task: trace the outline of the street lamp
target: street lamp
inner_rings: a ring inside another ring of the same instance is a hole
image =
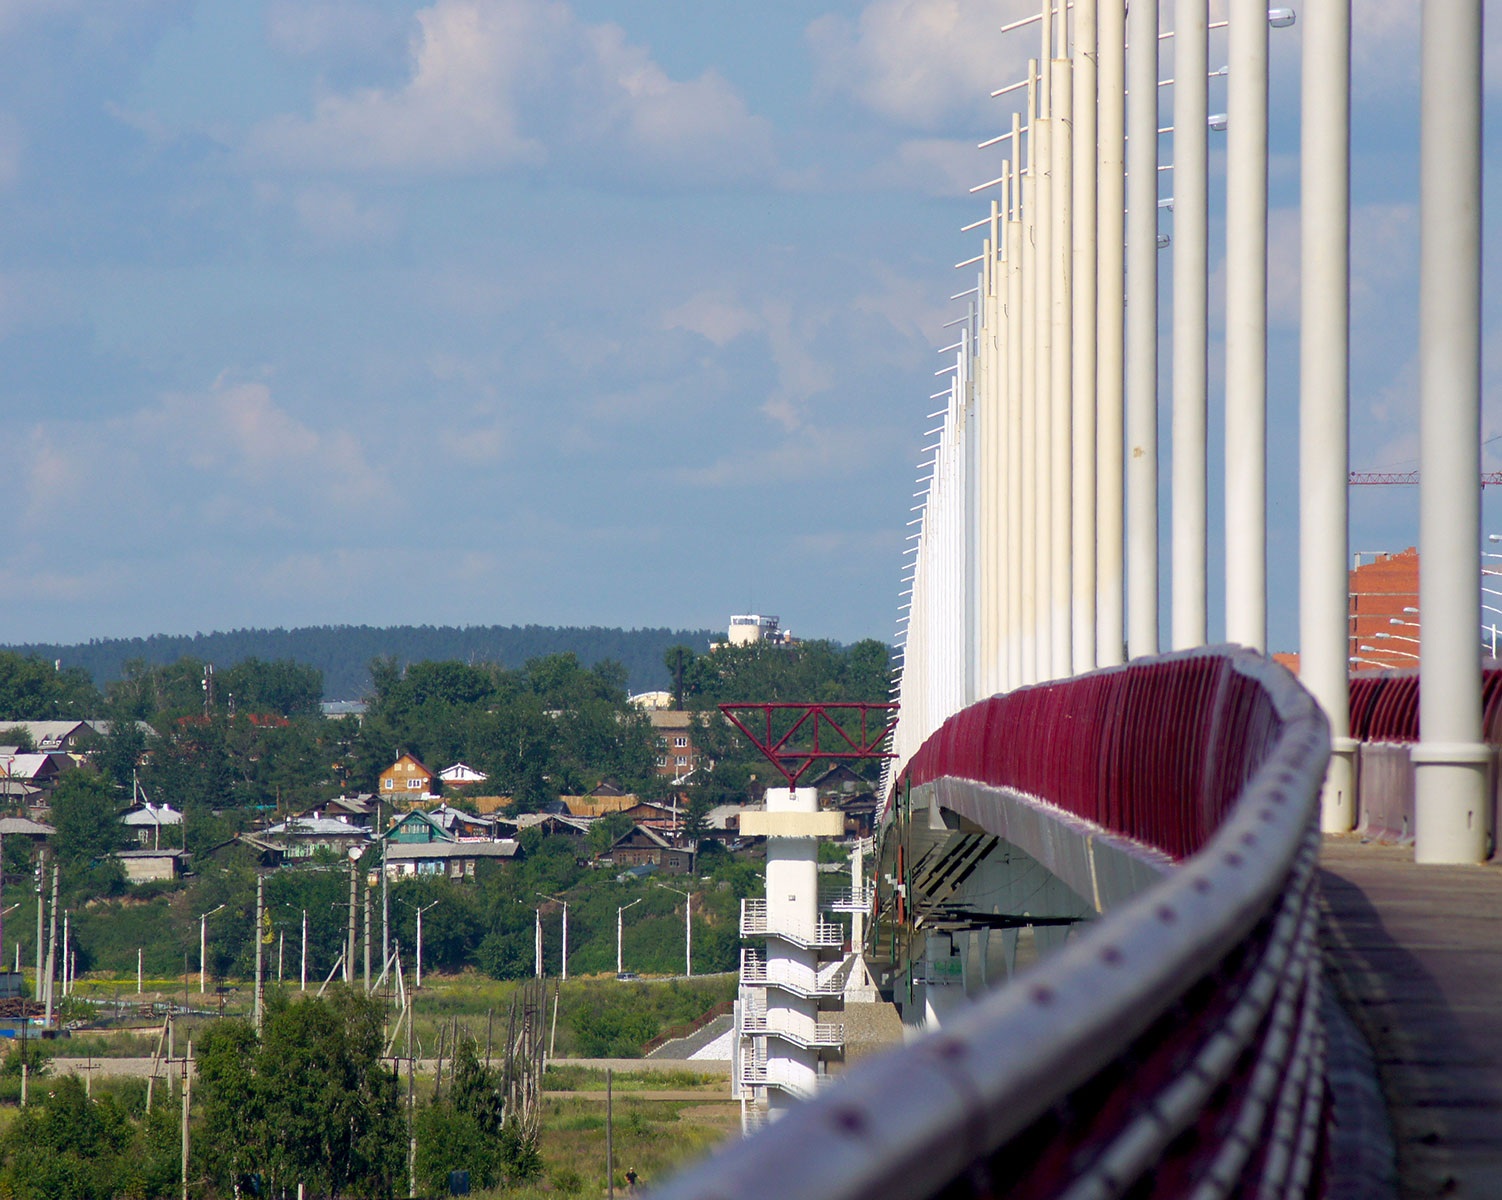
[[[550,900],[563,905],[562,926],[561,970],[560,975],[562,981],[567,981],[568,921],[568,900],[538,892],[539,897]],[[538,919],[540,923],[540,909]]]
[[[222,904],[200,916],[200,994],[205,994],[206,960],[206,922],[208,917],[227,907],[225,903]]]
[[[618,906],[617,915],[617,972],[618,978],[623,972],[623,914],[625,910],[641,902],[642,896],[623,906]]]
[[[692,977],[691,954],[691,893],[670,887],[659,882],[655,885],[683,896],[686,902],[685,911],[685,961],[686,965],[685,976]]]
[[[1387,647],[1376,647],[1371,645],[1363,644],[1358,647],[1359,650],[1370,653],[1377,653],[1410,658],[1418,661],[1420,656],[1411,652]]]

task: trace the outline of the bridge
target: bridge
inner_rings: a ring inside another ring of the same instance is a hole
[[[663,1188],[664,1197],[1284,1197],[1502,1194],[1501,952],[1502,871],[1486,866],[1496,822],[1490,731],[1502,684],[1482,671],[1480,535],[1480,3],[1422,5],[1420,646],[1415,676],[1351,683],[1347,635],[1351,4],[1313,0],[1302,10],[1300,428],[1273,432],[1300,453],[1300,678],[1267,658],[1267,102],[1270,37],[1296,17],[1261,0],[1228,0],[1228,111],[1208,116],[1208,4],[1175,0],[1171,31],[1161,31],[1158,2],[1044,4],[1007,28],[1041,41],[1024,80],[998,80],[997,96],[1018,95],[999,175],[972,190],[992,194],[969,292],[921,474],[905,593],[898,703],[865,959],[915,1035],[906,1047],[825,1076],[811,1099]],[[1208,130],[1226,130],[1225,645],[1207,645]],[[1159,340],[1172,344],[1171,479],[1158,481]],[[1172,327],[1159,321],[1158,258],[1172,259]],[[1172,162],[1160,161],[1164,83],[1172,83]],[[1163,233],[1162,178],[1172,173],[1172,236]],[[1173,80],[1163,80],[1158,47],[1172,37]],[[1170,589],[1159,595],[1159,552],[1167,544]]]

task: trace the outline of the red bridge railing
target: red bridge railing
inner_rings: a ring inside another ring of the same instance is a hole
[[[1317,848],[1314,818],[1330,742],[1324,717],[1287,672],[1246,651],[1220,650],[1169,656],[1015,693],[970,707],[939,728],[897,776],[916,790],[944,781],[945,791],[1018,795],[1152,846],[1176,860],[1156,884],[1098,919],[1016,981],[991,993],[933,1035],[894,1053],[862,1062],[815,1101],[669,1184],[660,1196],[824,1200],[863,1197],[1145,1197],[1316,1196],[1324,1192],[1328,1109],[1313,877]]]

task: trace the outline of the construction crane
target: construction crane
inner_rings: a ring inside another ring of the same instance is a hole
[[[1348,482],[1351,486],[1361,485],[1417,485],[1420,481],[1420,472],[1415,470],[1403,472],[1349,471]],[[1491,485],[1502,485],[1502,472],[1481,472],[1479,479],[1481,487]]]

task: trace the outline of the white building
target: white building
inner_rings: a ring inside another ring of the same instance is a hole
[[[783,642],[791,639],[790,633],[779,630],[779,617],[774,615],[744,614],[731,616],[728,632],[728,643],[733,646],[747,645],[762,641]]]
[[[767,810],[740,815],[741,834],[766,837],[766,898],[742,900],[741,935],[766,938],[764,950],[743,949],[739,995],[736,1007],[735,1083],[750,1124],[764,1115],[776,1116],[798,1100],[809,1098],[826,1076],[826,1061],[843,1055],[844,1025],[828,1018],[843,1007],[843,926],[820,917],[818,894],[817,839],[840,836],[844,828],[839,812],[820,811],[815,788],[773,788],[766,793]]]

